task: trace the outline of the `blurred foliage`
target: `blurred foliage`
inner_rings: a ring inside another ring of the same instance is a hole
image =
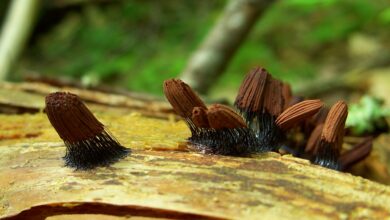
[[[47,7],[42,13],[41,21],[37,26],[52,25],[42,33],[35,33],[34,38],[18,69],[19,73],[15,78],[20,78],[25,69],[37,71],[42,74],[54,77],[59,75],[78,79],[86,84],[93,85],[101,83],[121,86],[131,90],[148,92],[161,95],[161,86],[164,79],[178,76],[185,66],[188,59],[212,26],[225,6],[226,1],[222,0],[209,1],[203,0],[197,1],[187,0],[151,1],[130,0],[99,4],[89,1],[70,10]],[[348,40],[356,33],[364,33],[374,37],[380,44],[390,37],[389,29],[390,19],[390,5],[388,0],[290,0],[278,2],[262,16],[232,61],[222,78],[218,81],[211,95],[216,97],[233,95],[246,72],[255,65],[262,65],[277,77],[295,84],[306,83],[318,74],[325,74],[327,70],[332,69],[334,73],[350,68],[348,48]],[[54,24],[50,23],[51,16],[49,12],[54,10],[67,11]],[[383,42],[385,48],[390,46]]]
[[[77,78],[88,84],[105,83],[118,84],[137,91],[145,91],[161,95],[161,86],[164,79],[177,76],[184,67],[189,56],[199,43],[208,30],[219,13],[219,8],[223,7],[223,1],[216,1],[212,3],[205,1],[196,2],[192,1],[169,1],[163,4],[156,1],[123,1],[103,6],[92,4],[87,4],[78,11],[68,13],[65,18],[48,33],[40,37],[27,56],[27,66],[41,73],[53,76],[60,74]]]
[[[354,66],[356,61],[352,60],[354,54],[349,53],[349,41],[358,33],[364,33],[375,36],[376,41],[384,41],[390,37],[390,33],[387,26],[381,22],[378,16],[386,5],[390,5],[388,1],[350,0],[312,0],[308,1],[302,0],[280,1],[258,22],[252,33],[239,51],[219,85],[230,84],[236,88],[235,81],[241,82],[242,74],[255,65],[261,65],[265,67],[274,75],[279,78],[291,83],[293,87],[299,84],[309,83],[319,74],[331,74],[335,75],[347,71]],[[383,45],[388,48],[390,45]],[[235,80],[230,79],[235,76]]]
[[[10,2],[6,1],[0,1],[0,21],[3,20],[6,14],[6,12],[10,4]]]
[[[386,24],[390,24],[390,7],[387,7],[386,9],[381,12],[380,17],[381,21]]]
[[[385,118],[390,116],[390,109],[384,108],[383,105],[383,101],[373,97],[369,96],[363,96],[359,103],[352,104],[349,109],[349,114],[346,122],[346,126],[351,129],[354,134],[358,135],[378,132],[379,131],[387,131],[388,127]]]

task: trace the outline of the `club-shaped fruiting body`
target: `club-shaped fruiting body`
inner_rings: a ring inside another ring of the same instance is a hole
[[[288,130],[295,126],[295,125],[312,116],[318,112],[323,106],[323,102],[319,101],[321,100],[315,99],[317,100],[307,100],[300,102],[297,103],[289,107],[285,110],[277,117],[275,122],[280,129],[284,130]]]
[[[85,105],[77,95],[65,92],[55,92],[46,96],[46,105],[45,110],[50,122],[66,145],[66,154],[64,158],[66,166],[73,167],[77,169],[90,169],[99,166],[107,166],[126,156],[130,153],[130,149],[121,146],[115,138],[106,131],[103,124],[99,122],[89,109]]]
[[[239,156],[248,155],[255,152],[262,152],[261,146],[260,146],[255,134],[252,130],[248,128],[241,116],[237,114],[234,110],[226,106],[218,104],[214,104],[205,110],[201,110],[195,107],[192,113],[193,118],[199,118],[199,120],[193,120],[193,121],[197,128],[195,133],[188,140],[200,150],[207,153],[226,155],[232,155]]]
[[[195,107],[206,110],[207,108],[206,106],[200,98],[187,84],[182,81],[178,79],[172,79],[164,81],[163,90],[165,95],[167,99],[170,103],[175,112],[183,118],[187,123],[191,131],[192,135],[196,134],[197,127],[194,123],[192,117],[192,112]]]
[[[258,67],[251,70],[244,79],[239,89],[234,105],[244,117],[248,125],[256,134],[259,140],[260,140],[264,143],[264,147],[268,150],[276,151],[281,140],[283,139],[282,134],[275,122],[277,116],[282,113],[288,101],[287,98],[290,98],[290,91],[289,86],[285,86],[281,81],[275,79],[263,68]]]
[[[373,143],[373,139],[370,135],[369,137],[364,138],[361,142],[357,144],[351,149],[341,154],[339,158],[340,170],[346,170],[353,166],[355,164],[361,161],[367,157],[370,153],[372,149]]]
[[[339,157],[343,141],[344,133],[345,122],[348,114],[348,109],[347,104],[343,101],[337,101],[331,108],[328,114],[324,123],[323,128],[319,142],[317,151],[314,158],[313,163],[329,168],[338,170],[339,168],[340,170]]]

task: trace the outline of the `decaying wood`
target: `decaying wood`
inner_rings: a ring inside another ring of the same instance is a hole
[[[108,168],[100,168],[90,171],[76,171],[64,167],[62,157],[66,149],[53,129],[47,123],[44,114],[8,116],[2,116],[2,133],[13,126],[23,132],[22,121],[27,120],[34,123],[30,129],[41,133],[34,137],[0,141],[0,216],[30,216],[53,215],[79,213],[98,213],[112,215],[129,215],[172,218],[221,219],[256,219],[260,217],[267,219],[310,219],[314,217],[326,219],[369,217],[382,219],[390,214],[390,188],[358,177],[312,165],[306,160],[270,153],[251,158],[227,157],[176,151],[181,149],[180,141],[190,134],[183,122],[178,123],[155,119],[148,119],[136,115],[127,117],[106,115],[102,113],[96,116],[104,121],[110,121],[110,129],[123,145],[135,149],[132,155]]]
[[[42,83],[20,83],[0,82],[0,105],[4,104],[22,112],[37,112],[43,110],[45,104],[44,102],[44,98],[47,94],[58,91],[67,91],[80,96],[85,102],[94,104],[104,108],[105,112],[108,109],[118,112],[119,111],[126,113],[136,111],[144,115],[159,118],[166,118],[173,113],[172,109],[169,104],[163,101],[150,99],[144,100],[137,97],[132,97],[123,95],[92,91],[71,87],[57,87]]]
[[[185,125],[182,121],[177,122],[173,120],[156,120],[152,118],[147,118],[135,113],[129,113],[125,115],[117,114],[114,112],[95,112],[96,108],[91,108],[95,115],[116,138],[122,145],[131,147],[133,149],[151,149],[156,150],[160,149],[171,150],[177,150],[178,147],[190,134]],[[49,122],[46,115],[42,113],[36,114],[12,115],[4,115],[0,114],[0,146],[4,146],[24,143],[27,145],[43,142],[61,142],[60,138]]]
[[[175,218],[184,216],[202,219],[257,219],[261,217],[268,219],[306,219],[321,218],[325,219],[352,218],[370,218],[383,219],[390,214],[390,188],[350,175],[311,165],[307,161],[271,153],[257,158],[237,158],[165,151],[135,151],[132,156],[108,168],[99,168],[89,172],[76,171],[64,167],[61,159],[65,147],[57,143],[37,143],[32,145],[14,145],[0,148],[1,163],[0,186],[1,193],[0,206],[0,217],[17,215],[30,217],[66,213],[81,213],[85,212],[118,215],[134,214],[133,215]]]

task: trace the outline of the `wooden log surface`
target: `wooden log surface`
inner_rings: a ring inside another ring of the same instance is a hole
[[[77,171],[64,167],[61,158],[65,151],[61,143],[37,143],[1,147],[0,152],[1,159],[0,188],[0,217],[16,215],[34,217],[86,212],[116,215],[126,215],[130,214],[143,216],[176,218],[187,217],[217,219],[255,219],[261,217],[267,219],[347,219],[369,218],[376,219],[384,219],[390,216],[390,191],[389,187],[347,174],[311,165],[307,161],[277,154],[266,154],[256,158],[238,158],[206,155],[184,152],[135,150],[131,156],[108,168],[100,168],[90,171]]]
[[[65,167],[62,158],[65,153],[65,147],[43,113],[16,115],[0,115],[0,218],[9,219],[45,219],[48,215],[53,219],[75,219],[74,214],[80,214],[77,219],[86,214],[103,214],[103,219],[114,216],[121,218],[136,217],[140,219],[160,218],[167,219],[362,219],[388,219],[390,215],[390,187],[348,174],[335,171],[313,165],[302,159],[271,153],[256,155],[250,158],[244,158],[209,155],[188,151],[184,139],[190,135],[184,123],[180,121],[149,118],[133,112],[119,113],[110,108],[94,105],[88,105],[113,134],[124,146],[132,148],[133,152],[130,156],[111,166],[87,171],[78,171]]]
[[[173,111],[169,104],[157,98],[154,99],[150,98],[144,99],[139,97],[139,95],[129,96],[131,95],[113,94],[96,91],[91,91],[83,89],[71,87],[57,87],[42,83],[22,83],[0,82],[0,107],[4,106],[17,107],[24,112],[37,112],[44,109],[44,96],[52,92],[61,91],[65,91],[73,93],[81,97],[85,101],[91,103],[95,108],[103,107],[104,111],[115,111],[116,114],[127,113],[130,111],[136,111],[144,115],[159,118],[166,118],[168,115],[173,113]]]

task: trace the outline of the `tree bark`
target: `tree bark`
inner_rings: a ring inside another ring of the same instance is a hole
[[[185,69],[182,73],[180,77],[194,89],[203,94],[207,93],[210,88],[226,68],[234,54],[250,31],[257,19],[271,4],[274,0],[231,0],[226,7],[223,13],[200,47],[194,53],[190,59]]]

